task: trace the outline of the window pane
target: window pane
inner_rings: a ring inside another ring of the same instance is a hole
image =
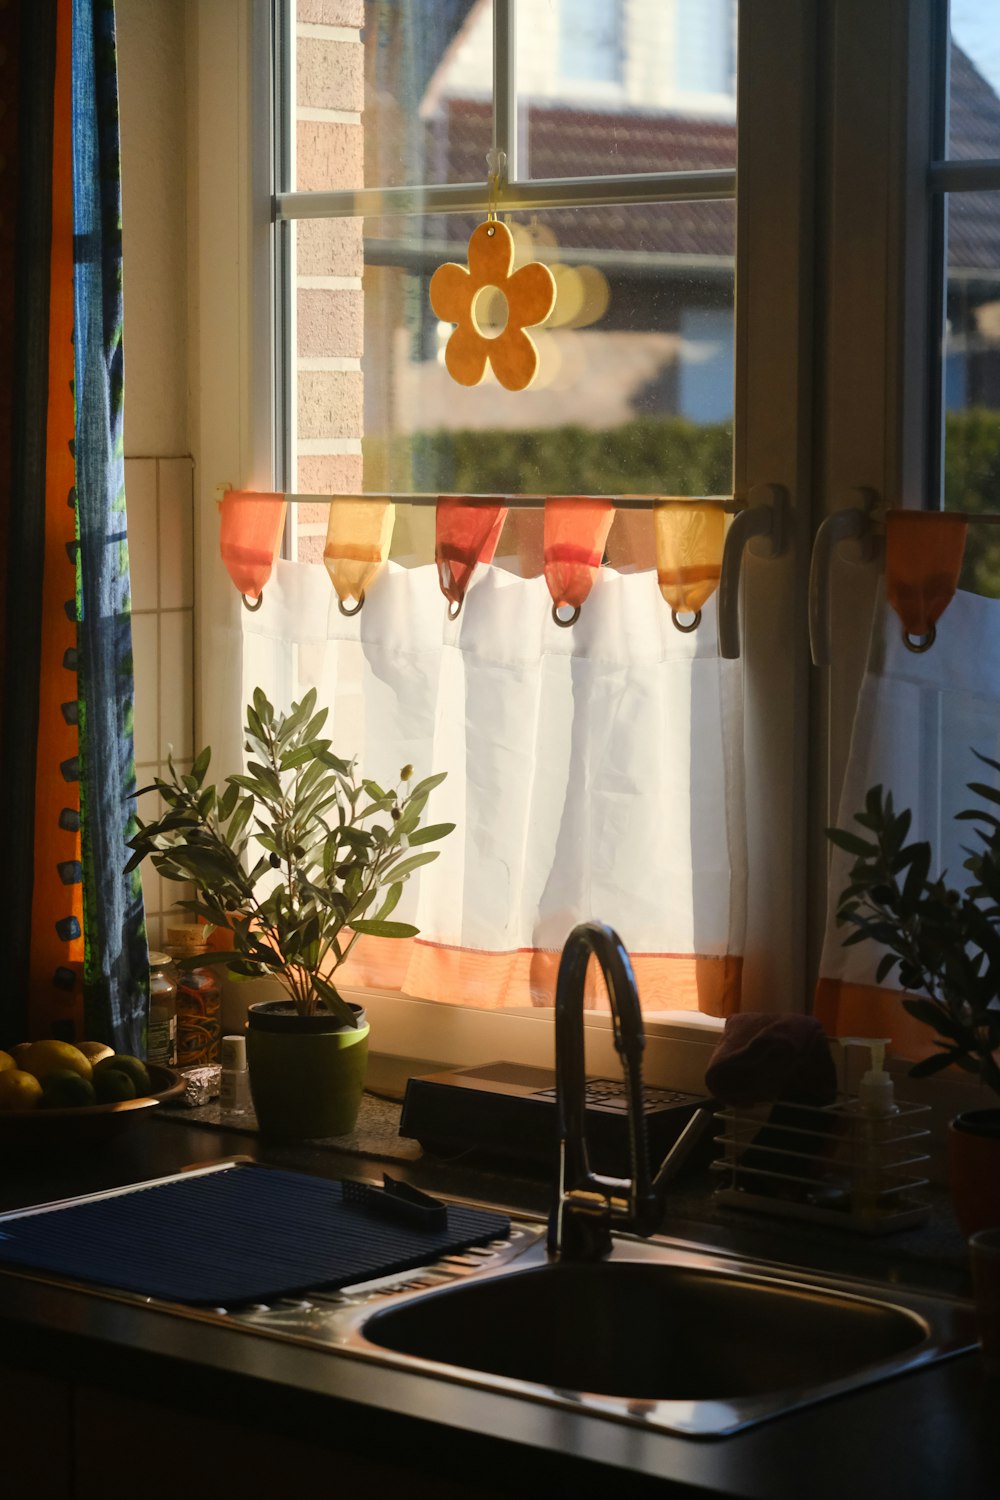
[[[951,26],[950,133],[949,156],[960,159],[1000,157],[1000,12],[995,0],[951,0]]]
[[[734,208],[730,202],[560,209],[512,219],[519,261],[541,259],[553,269],[558,289],[555,311],[545,327],[531,331],[540,352],[539,374],[530,389],[512,393],[498,386],[490,371],[478,387],[458,386],[444,367],[444,350],[452,325],[438,323],[427,298],[430,276],[446,260],[464,264],[475,217],[445,215],[374,220],[350,221],[298,224],[297,347],[297,487],[300,492],[333,493],[372,491],[708,494],[730,491],[732,450]],[[476,310],[485,333],[504,310],[499,305]],[[301,527],[320,526],[323,518],[302,513]]]
[[[296,26],[293,40],[295,91],[295,144],[292,186],[300,191],[484,181],[492,130],[491,102],[493,61],[491,0],[403,0],[365,0],[363,28],[306,23]],[[460,96],[455,93],[455,67],[463,78]]]
[[[658,0],[585,0],[517,0],[517,54],[519,154],[517,176],[536,179],[693,169],[733,168],[736,158],[736,0],[677,0],[673,6]]]
[[[947,318],[944,345],[945,462],[945,507],[972,512],[1000,511],[1000,193],[962,193],[948,196],[948,257]],[[961,586],[1000,598],[1000,529],[973,526],[970,531]]]

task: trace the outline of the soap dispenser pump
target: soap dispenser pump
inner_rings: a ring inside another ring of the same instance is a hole
[[[850,1037],[842,1039],[842,1047],[861,1046],[869,1048],[869,1067],[861,1079],[858,1091],[858,1107],[863,1114],[879,1118],[884,1118],[898,1113],[898,1106],[895,1101],[893,1081],[884,1067],[885,1050],[891,1039]]]
[[[869,1049],[869,1066],[859,1082],[857,1101],[851,1111],[858,1122],[856,1140],[858,1151],[852,1197],[852,1208],[861,1218],[870,1219],[877,1216],[881,1207],[881,1194],[885,1187],[884,1173],[887,1165],[882,1145],[891,1135],[891,1128],[887,1122],[900,1111],[895,1101],[892,1079],[884,1067],[885,1051],[889,1038],[841,1038],[842,1047],[861,1046]]]

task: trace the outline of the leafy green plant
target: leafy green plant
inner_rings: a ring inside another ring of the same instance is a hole
[[[312,689],[286,714],[278,714],[259,688],[246,711],[245,748],[250,756],[245,774],[228,775],[223,788],[204,784],[212,751],[204,748],[187,774],[179,774],[170,758],[168,779],[158,778],[142,792],[157,790],[167,808],[161,817],[138,825],[128,870],[148,857],[160,874],[173,881],[194,882],[198,896],[177,905],[232,933],[232,950],[206,956],[245,976],[273,975],[284,985],[300,1014],[309,1015],[324,1005],[347,1025],[357,1022],[330,979],[362,934],[399,939],[417,934],[417,927],[389,919],[411,874],[437,857],[439,851],[424,848],[453,830],[453,823],[418,826],[429,795],[447,773],[430,776],[410,787],[414,768],[403,766],[398,787],[387,790],[357,774],[356,762],[337,757],[321,734],[328,710],[315,711],[316,693]]]
[[[908,993],[901,1003],[910,1014],[939,1033],[936,1054],[914,1065],[912,1076],[927,1076],[953,1064],[977,1076],[1000,1095],[1000,1071],[996,1055],[1000,1045],[1000,817],[988,807],[1000,805],[1000,791],[975,781],[968,788],[987,805],[959,811],[957,819],[976,823],[977,847],[966,850],[971,882],[961,891],[947,885],[946,873],[930,878],[932,851],[928,841],[905,842],[911,825],[911,811],[895,812],[892,797],[877,786],[868,791],[864,809],[853,817],[864,834],[836,828],[826,830],[831,842],[855,858],[849,882],[838,899],[837,922],[854,925],[844,945],[874,940],[888,950],[879,960],[875,978],[880,983],[897,968],[899,983]],[[974,752],[983,763],[1000,772],[1000,763]]]

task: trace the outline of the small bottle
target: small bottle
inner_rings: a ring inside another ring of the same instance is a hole
[[[889,1184],[886,1177],[887,1169],[891,1164],[886,1146],[892,1139],[891,1119],[900,1112],[895,1100],[892,1079],[884,1067],[885,1048],[889,1043],[889,1039],[865,1038],[842,1038],[844,1048],[854,1045],[868,1047],[870,1065],[859,1083],[857,1100],[852,1109],[856,1133],[856,1148],[852,1210],[864,1218],[877,1217],[881,1207],[881,1194]]]
[[[221,1051],[220,1106],[223,1115],[242,1116],[248,1114],[250,1103],[249,1078],[246,1059],[246,1041],[243,1035],[231,1035],[221,1038]]]
[[[219,1061],[221,1029],[221,984],[215,967],[210,965],[193,967],[186,964],[178,967],[177,992],[177,1060],[180,1067],[205,1066]],[[185,923],[167,928],[167,954],[176,959],[190,958],[207,952],[206,938],[211,929],[203,924]]]
[[[169,956],[159,952],[149,952],[149,1007],[147,1037],[147,1061],[173,1068],[177,1060],[177,972]]]

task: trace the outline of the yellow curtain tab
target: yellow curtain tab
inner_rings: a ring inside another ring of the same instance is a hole
[[[658,582],[663,598],[676,614],[698,612],[714,593],[719,583],[725,535],[726,515],[720,506],[696,501],[664,500],[654,506]]]
[[[358,497],[337,497],[331,500],[324,554],[324,561],[333,586],[342,604],[361,600],[385,562],[392,537],[395,508],[391,501]]]

